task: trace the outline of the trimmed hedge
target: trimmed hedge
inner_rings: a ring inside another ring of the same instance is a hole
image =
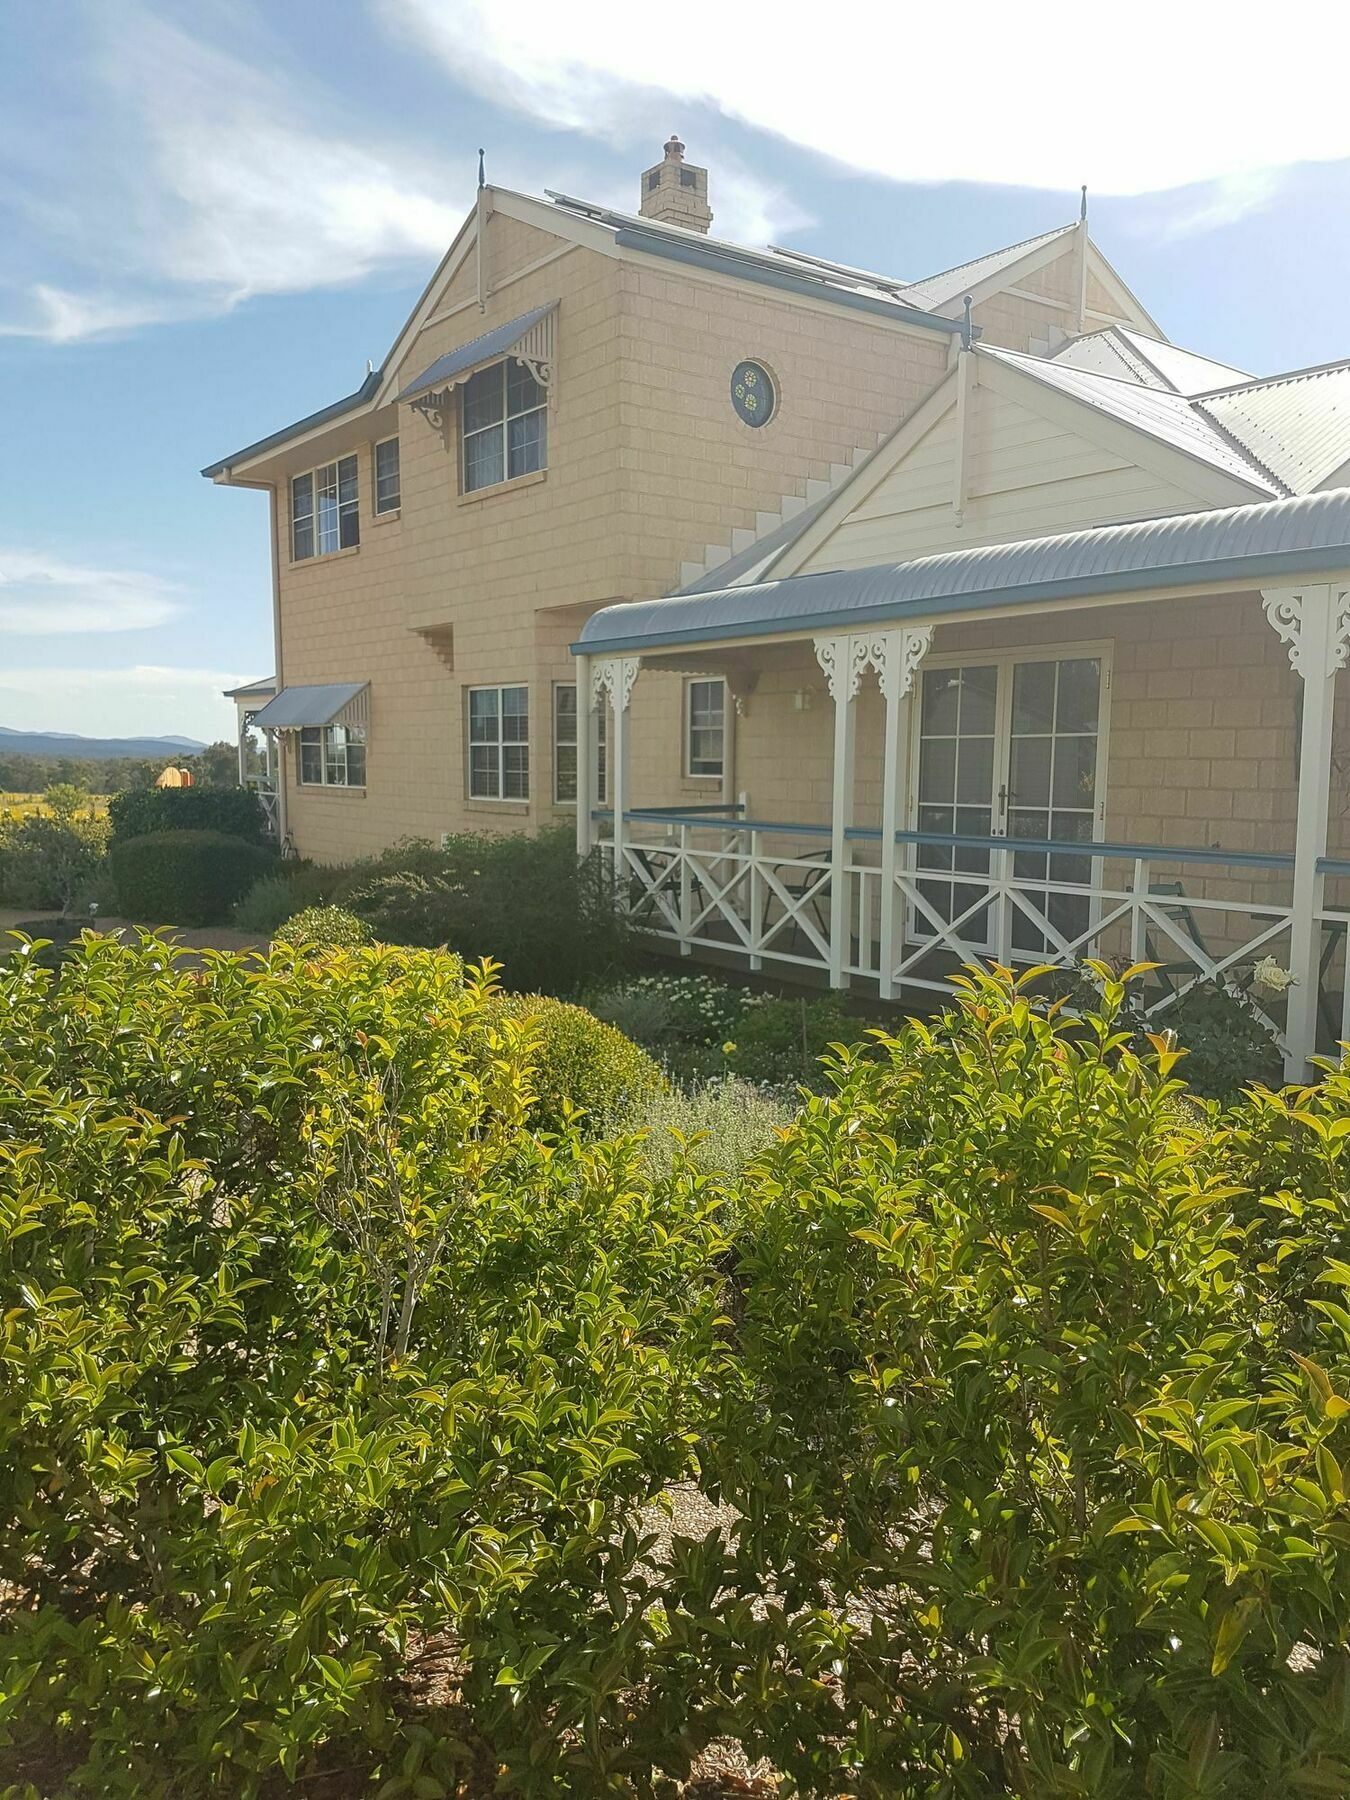
[[[142,922],[206,927],[227,921],[235,904],[272,865],[275,853],[259,844],[217,831],[166,831],[113,841],[108,854],[120,912]]]
[[[362,946],[370,943],[372,936],[369,926],[349,911],[334,905],[309,907],[297,912],[283,923],[274,934],[276,942],[304,948],[324,949]]]
[[[108,807],[113,841],[172,831],[211,831],[261,844],[266,836],[266,818],[258,796],[252,789],[194,787],[190,788],[129,790],[114,795]]]
[[[530,1082],[535,1096],[531,1119],[539,1129],[563,1131],[569,1106],[587,1114],[587,1134],[598,1133],[631,1118],[644,1096],[657,1094],[663,1085],[659,1067],[641,1047],[582,1008],[546,996],[533,994],[502,996],[492,1005],[495,1015],[527,1022],[535,1035],[535,1060]]]

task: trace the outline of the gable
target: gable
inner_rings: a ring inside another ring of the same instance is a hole
[[[986,367],[967,389],[964,407],[964,451],[958,398],[960,374],[948,378],[923,434],[869,484],[855,483],[854,503],[837,511],[795,563],[776,566],[774,575],[898,562],[938,553],[1196,510],[1226,499],[1235,504],[1252,497],[1235,483],[1227,493],[1215,488],[1225,477],[1196,469],[1193,478],[1179,454],[1141,441],[1133,453],[1125,428],[1101,431],[1096,420],[1075,423],[1072,406],[1038,403],[1038,397]]]

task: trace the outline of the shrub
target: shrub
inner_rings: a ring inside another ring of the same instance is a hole
[[[96,889],[104,867],[108,838],[105,820],[80,820],[70,816],[31,814],[16,823],[0,827],[0,899],[10,906],[43,909],[59,908],[63,916]]]
[[[120,1799],[380,1790],[393,1797],[477,1791],[479,1776],[515,1794],[614,1793],[612,1757],[632,1736],[632,1703],[655,1632],[644,1506],[692,1471],[695,1427],[711,1365],[721,1236],[715,1196],[692,1176],[644,1182],[633,1141],[584,1147],[573,1132],[543,1146],[526,1127],[528,1052],[522,1026],[494,1015],[481,981],[438,952],[353,948],[318,963],[281,947],[268,959],[207,954],[189,968],[165,941],[86,940],[56,983],[21,955],[0,970],[6,1080],[0,1086],[0,1341],[6,1377],[0,1436],[0,1785]]]
[[[266,839],[266,816],[256,792],[243,787],[197,787],[170,789],[147,788],[124,791],[113,796],[108,807],[114,841],[171,831],[210,831],[260,844]]]
[[[588,1131],[598,1133],[612,1120],[639,1122],[646,1100],[662,1088],[660,1071],[649,1055],[629,1039],[582,1008],[543,995],[504,995],[495,1005],[499,1017],[527,1023],[534,1046],[532,1085],[535,1095],[532,1119],[542,1130],[562,1130],[570,1107],[586,1113]]]
[[[129,918],[192,927],[219,924],[229,919],[231,908],[274,862],[274,854],[263,846],[213,831],[156,832],[142,837],[114,839],[109,858],[120,910]]]
[[[732,1075],[688,1091],[674,1086],[644,1098],[638,1117],[617,1122],[644,1126],[643,1160],[650,1174],[657,1178],[670,1172],[678,1156],[685,1155],[697,1170],[734,1175],[775,1140],[776,1134],[790,1124],[795,1109],[784,1100]]]
[[[706,1480],[742,1515],[735,1545],[715,1559],[734,1642],[713,1650],[717,1685],[754,1668],[739,1715],[742,1742],[802,1791],[859,1793],[1240,1796],[1350,1790],[1345,1619],[1350,1596],[1350,1319],[1336,1290],[1350,1284],[1349,1080],[1243,1102],[1241,1134],[1178,1108],[1173,1053],[1139,1055],[1117,1025],[1122,989],[1108,981],[1102,1017],[1054,1022],[1001,977],[965,980],[959,1006],[931,1027],[917,1025],[880,1045],[880,1061],[840,1061],[832,1098],[817,1098],[741,1180],[747,1222],[735,1276],[739,1382],[723,1389],[721,1423],[702,1453]],[[693,1577],[666,1601],[670,1617],[697,1604]],[[1283,1292],[1292,1279],[1318,1299],[1291,1307]]]
[[[300,911],[286,921],[275,933],[275,942],[315,948],[354,947],[371,942],[371,933],[367,923],[339,906],[315,906]]]
[[[299,911],[328,904],[347,872],[307,861],[287,860],[278,863],[251,887],[236,905],[233,922],[239,930],[267,937]]]
[[[560,829],[532,837],[458,836],[442,851],[424,843],[405,844],[351,875],[334,897],[368,920],[380,941],[425,946],[446,945],[468,958],[488,956],[502,965],[502,979],[511,989],[569,996],[621,966],[628,953],[629,937],[614,908],[613,895],[595,859],[578,864],[572,833]]]

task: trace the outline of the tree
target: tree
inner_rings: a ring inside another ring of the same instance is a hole
[[[239,785],[238,770],[238,753],[235,745],[222,741],[217,741],[207,747],[188,764],[198,784],[210,787],[235,787]]]

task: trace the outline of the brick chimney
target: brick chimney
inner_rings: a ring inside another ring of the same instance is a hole
[[[684,163],[685,145],[673,134],[664,146],[664,161],[643,172],[640,211],[643,216],[703,233],[708,233],[713,217],[708,204],[708,170]]]

